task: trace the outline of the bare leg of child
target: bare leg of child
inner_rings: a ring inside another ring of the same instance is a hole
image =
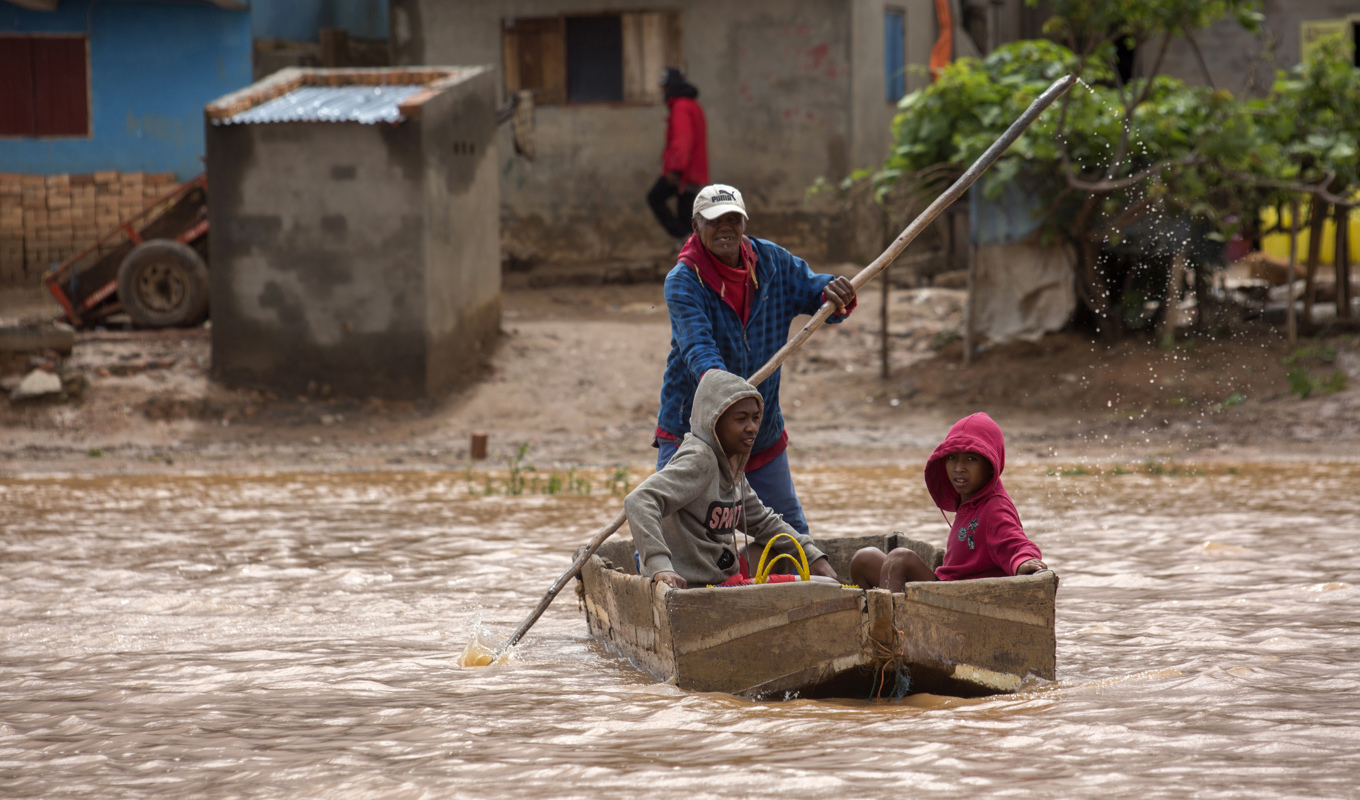
[[[850,576],[851,582],[865,589],[870,589],[878,587],[884,564],[888,557],[883,551],[875,547],[867,547],[859,550],[852,558],[850,565]]]
[[[907,582],[938,580],[933,571],[928,567],[918,554],[908,548],[897,548],[884,556],[877,585],[892,592],[903,592]]]

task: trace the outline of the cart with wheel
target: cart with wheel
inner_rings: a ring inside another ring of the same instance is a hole
[[[89,246],[52,268],[43,280],[73,326],[82,327],[93,325],[122,310],[137,327],[157,328],[193,325],[206,318],[209,306],[209,286],[207,268],[207,185],[205,175],[199,175],[122,221]]]

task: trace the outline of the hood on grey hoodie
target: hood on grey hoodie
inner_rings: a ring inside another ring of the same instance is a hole
[[[725,476],[734,483],[743,472],[750,453],[740,459],[738,469],[734,471],[728,454],[724,452],[719,440],[716,426],[722,415],[734,404],[745,398],[753,398],[763,414],[763,401],[759,392],[752,384],[735,374],[715,369],[707,372],[703,375],[696,390],[690,421],[691,433],[713,449],[717,453]]]
[[[692,586],[717,585],[738,572],[737,534],[744,533],[761,550],[776,534],[787,534],[797,540],[811,562],[825,555],[810,538],[796,531],[777,514],[765,507],[751,489],[744,473],[745,458],[734,466],[721,449],[717,435],[717,421],[735,403],[750,396],[760,403],[759,391],[737,375],[712,369],[704,375],[697,389],[690,421],[691,427],[668,465],[646,479],[625,498],[625,509],[641,562],[641,571],[648,576],[667,571],[676,572]]]

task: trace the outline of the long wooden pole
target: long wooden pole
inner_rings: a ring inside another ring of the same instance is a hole
[[[850,280],[857,291],[882,271],[949,206],[959,198],[1024,132],[1048,106],[1069,90],[1078,77],[1070,73],[1056,81],[1030,104],[1028,109],[955,182],[916,218],[878,258]],[[827,300],[805,326],[758,371],[748,379],[754,385],[766,379],[826,321],[835,309],[835,305]]]
[[[1076,82],[1078,76],[1069,74],[1053,82],[1008,129],[957,181],[918,216],[877,259],[850,280],[857,291],[881,272],[899,256],[903,250],[949,206],[963,194],[1038,117],[1041,113]],[[557,579],[530,615],[495,652],[498,656],[517,643],[539,618],[569,581],[574,578],[590,557],[626,520],[626,514],[621,510],[611,523],[594,536],[568,570]],[[804,327],[759,370],[747,380],[754,386],[765,380],[820,327],[835,309],[835,305],[828,300]]]

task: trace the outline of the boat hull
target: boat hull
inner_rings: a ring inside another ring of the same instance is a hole
[[[692,691],[717,691],[752,697],[819,696],[864,697],[881,689],[884,676],[898,672],[909,677],[912,690],[969,696],[1015,691],[1028,675],[1052,680],[1055,675],[1054,601],[1057,581],[1052,574],[968,581],[911,583],[899,594],[812,582],[745,587],[674,590],[637,575],[631,540],[618,540],[602,546],[581,571],[581,590],[591,635],[659,679]],[[848,575],[849,558],[861,547],[912,547],[929,563],[938,564],[943,552],[931,545],[895,533],[885,536],[851,537],[818,541],[840,575]]]

